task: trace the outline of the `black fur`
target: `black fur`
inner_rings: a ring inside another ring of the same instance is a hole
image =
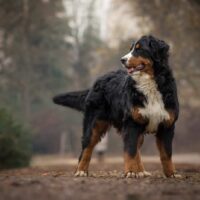
[[[84,111],[85,107],[85,101],[86,97],[88,94],[89,90],[83,90],[85,91],[69,92],[66,94],[61,94],[54,97],[53,100],[54,103],[59,105],[66,106],[70,107],[79,111]]]
[[[111,72],[99,78],[90,89],[80,92],[73,92],[58,96],[54,98],[54,102],[58,104],[71,107],[84,112],[84,118],[83,139],[82,143],[83,149],[86,148],[90,141],[92,130],[97,120],[102,120],[107,122],[117,128],[122,135],[124,140],[124,145],[125,151],[128,151],[130,155],[134,156],[136,152],[136,145],[138,136],[143,133],[145,129],[145,125],[139,124],[132,119],[131,113],[131,109],[135,106],[143,107],[146,100],[143,94],[136,89],[134,80],[128,74],[125,70],[120,70]],[[138,41],[142,46],[142,48],[134,50],[133,55],[136,56],[141,56],[149,59],[153,62],[154,74],[155,80],[158,86],[158,89],[162,95],[164,104],[166,109],[169,109],[175,113],[176,119],[178,118],[179,108],[175,81],[168,63],[168,54],[169,46],[164,41],[156,39],[152,36],[144,36]],[[162,124],[160,124],[156,138],[164,142],[165,148],[170,157],[172,153],[172,141],[174,133],[174,123],[171,128],[167,128]]]

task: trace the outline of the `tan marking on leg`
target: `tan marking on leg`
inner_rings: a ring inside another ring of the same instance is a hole
[[[164,144],[158,139],[156,139],[157,146],[160,154],[160,158],[163,168],[164,174],[168,177],[172,176],[175,172],[175,170],[174,166],[172,162],[172,158],[169,156],[167,154],[165,150]]]
[[[128,152],[126,152],[124,153],[125,167],[125,173],[127,173],[131,171],[134,172],[139,172],[144,171],[144,167],[142,162],[141,159],[139,148],[142,146],[143,142],[143,135],[140,135],[137,142],[137,151],[135,156],[134,157],[130,156]]]
[[[132,110],[132,117],[134,121],[140,124],[144,124],[148,123],[148,119],[143,117],[139,112],[139,108],[138,107],[134,107]]]
[[[95,123],[95,127],[92,130],[92,135],[90,139],[90,144],[84,149],[82,154],[81,159],[79,162],[77,169],[77,171],[81,171],[86,172],[88,171],[89,164],[91,159],[92,153],[95,146],[99,141],[102,135],[106,132],[109,127],[109,124],[106,122],[102,121],[98,121]]]
[[[142,161],[141,162],[140,150],[139,150],[143,143],[144,139],[144,135],[140,135],[138,139],[137,146],[137,151],[135,156],[134,157],[130,156],[128,152],[126,152],[124,153],[125,167],[125,177],[130,178],[140,178],[144,177],[151,176],[151,173],[145,171]]]
[[[169,115],[169,119],[164,121],[164,124],[167,126],[165,127],[170,127],[174,124],[175,120],[175,113],[173,111],[169,110],[168,111]]]
[[[131,171],[134,172],[139,172],[144,171],[144,167],[142,161],[141,162],[140,152],[138,151],[134,157],[132,157],[126,152],[124,153],[125,167],[125,173],[127,173]]]
[[[88,147],[83,151],[81,159],[78,165],[77,171],[87,171],[89,166],[89,162],[90,162],[93,149],[93,148],[94,147],[90,146]]]

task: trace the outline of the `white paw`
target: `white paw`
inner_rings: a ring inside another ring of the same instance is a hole
[[[84,171],[75,171],[77,172],[73,175],[76,177],[87,177],[88,176],[88,172]]]
[[[146,171],[142,172],[144,173],[144,177],[152,176],[152,174],[150,172]]]
[[[179,173],[175,173],[170,176],[168,177],[171,178],[183,178],[182,175],[178,174]]]
[[[146,177],[151,176],[151,173],[147,172],[148,171],[144,171],[142,172],[130,172],[126,173],[125,177],[128,178],[142,178]]]

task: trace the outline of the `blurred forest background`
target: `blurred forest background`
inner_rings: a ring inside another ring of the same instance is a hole
[[[81,140],[82,114],[64,107],[58,107],[52,103],[52,97],[59,93],[72,90],[78,90],[90,87],[96,78],[106,72],[120,68],[120,57],[128,52],[131,42],[146,34],[152,34],[168,42],[171,47],[170,56],[170,62],[177,80],[179,96],[181,107],[180,117],[177,126],[174,144],[176,153],[199,152],[200,130],[200,92],[199,88],[200,82],[200,4],[200,0],[179,0],[175,1],[163,0],[142,1],[138,0],[36,0],[0,0],[0,125],[0,152],[4,152],[4,156],[0,154],[0,159],[4,159],[17,150],[18,154],[27,159],[31,152],[31,145],[33,154],[51,154],[64,153],[75,155],[79,153]],[[116,154],[122,154],[122,146],[120,137],[116,134],[109,134],[109,153]],[[153,138],[147,136],[143,151],[147,154],[155,153]],[[16,149],[7,151],[8,146],[16,146]],[[24,141],[27,145],[21,145]],[[21,139],[17,140],[19,134]]]

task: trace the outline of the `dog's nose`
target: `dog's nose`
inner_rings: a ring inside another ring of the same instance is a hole
[[[122,64],[125,64],[127,60],[127,59],[123,57],[120,59]]]

